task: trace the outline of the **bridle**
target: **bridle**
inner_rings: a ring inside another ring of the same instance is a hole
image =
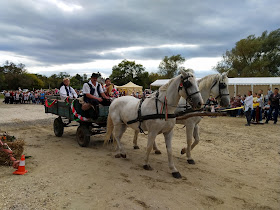
[[[200,91],[197,91],[193,93],[189,94],[188,92],[188,88],[189,88],[193,85],[189,80],[190,77],[194,77],[193,76],[189,76],[185,77],[181,76],[181,82],[178,88],[178,93],[184,86],[185,92],[186,90],[187,97],[192,99],[192,96],[196,94],[200,93]]]
[[[222,82],[219,81],[219,95],[216,97],[214,98],[217,99],[220,97],[221,99],[223,96],[227,96],[230,94],[223,94],[222,95],[221,90],[226,88],[227,87],[226,83]],[[211,91],[214,86],[218,83],[218,80],[215,80],[215,81],[211,87],[210,90]]]

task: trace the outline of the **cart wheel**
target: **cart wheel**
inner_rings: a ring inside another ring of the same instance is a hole
[[[77,130],[76,134],[76,138],[78,143],[81,147],[87,147],[89,145],[90,139],[90,132],[89,127],[88,127],[84,125],[80,125]]]
[[[59,117],[55,119],[53,124],[54,132],[57,137],[61,137],[63,135],[64,129],[64,123],[63,123],[61,118]]]

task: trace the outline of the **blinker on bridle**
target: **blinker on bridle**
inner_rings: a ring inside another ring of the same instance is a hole
[[[200,91],[199,91],[189,94],[187,89],[191,87],[192,85],[193,84],[189,81],[189,77],[193,77],[192,76],[188,76],[184,78],[185,77],[181,76],[181,82],[178,88],[178,93],[184,86],[187,96],[190,97],[191,97],[196,94],[200,93]]]
[[[217,99],[220,97],[220,98],[224,96],[228,96],[230,94],[223,94],[221,93],[221,89],[224,89],[228,86],[226,84],[219,81],[219,95],[216,97],[214,98]],[[211,87],[210,90],[212,90],[212,88],[216,85],[218,81],[216,79],[215,81]]]

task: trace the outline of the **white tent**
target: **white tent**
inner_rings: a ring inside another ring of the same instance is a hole
[[[122,86],[117,86],[117,88],[121,91],[126,91],[124,92],[128,95],[131,95],[133,93],[139,92],[141,95],[143,91],[143,87],[135,84],[132,82],[130,82]]]
[[[150,84],[150,86],[159,87],[167,83],[168,83],[169,79],[159,79]]]

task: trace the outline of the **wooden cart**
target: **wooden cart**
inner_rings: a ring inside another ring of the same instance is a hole
[[[54,121],[53,125],[54,133],[57,137],[62,137],[65,127],[73,126],[77,126],[77,124],[70,124],[74,121],[79,123],[76,134],[76,140],[80,146],[85,147],[89,145],[91,135],[95,135],[99,134],[106,133],[107,118],[109,110],[109,106],[105,106],[99,105],[99,113],[97,118],[93,108],[86,111],[81,110],[81,105],[78,100],[69,99],[69,102],[62,101],[59,96],[46,96],[47,103],[49,104],[56,100],[56,102],[50,107],[45,106],[45,113],[50,113],[54,114],[58,116]],[[74,116],[73,110],[70,105],[73,105],[75,111],[80,115],[88,119],[84,121],[79,119],[79,118]]]

